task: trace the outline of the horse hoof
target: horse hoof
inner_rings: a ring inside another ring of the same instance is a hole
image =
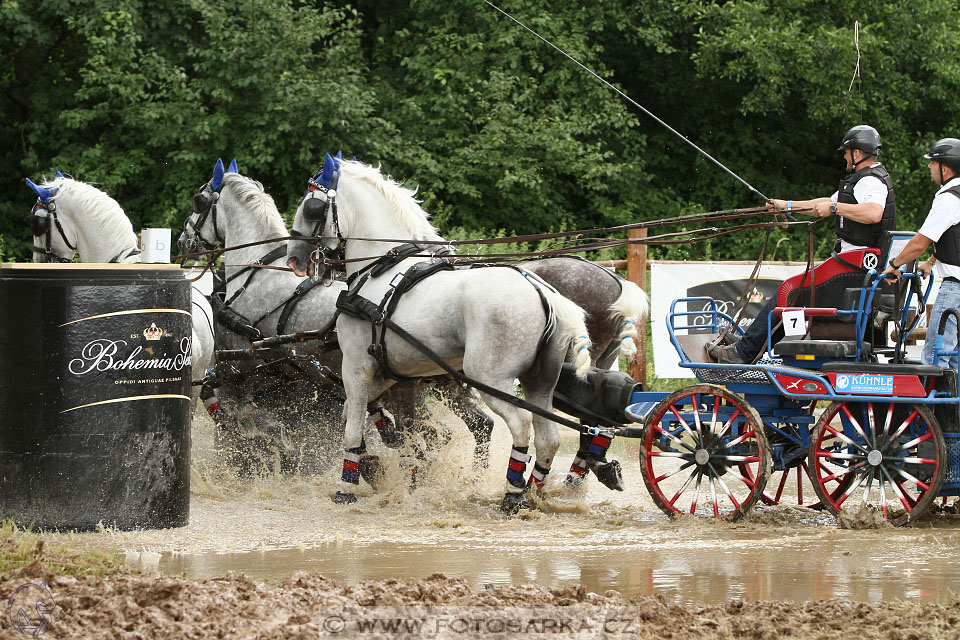
[[[385,474],[378,456],[372,455],[362,456],[359,462],[359,474],[374,490],[378,490],[380,481],[382,480]]]
[[[613,460],[604,464],[597,466],[593,470],[600,482],[605,486],[612,490],[623,491],[624,487],[620,464],[617,460]]]
[[[522,509],[529,509],[530,505],[522,493],[506,493],[501,506],[501,510],[506,513],[512,515],[518,513]]]
[[[354,494],[337,491],[333,500],[334,504],[352,504],[357,502],[357,498]]]

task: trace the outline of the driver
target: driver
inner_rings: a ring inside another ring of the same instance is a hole
[[[883,143],[876,129],[867,125],[857,125],[847,132],[837,150],[843,152],[847,172],[838,189],[832,196],[803,201],[771,199],[767,204],[768,210],[792,212],[796,209],[810,209],[799,213],[821,218],[834,216],[837,239],[833,250],[838,253],[863,248],[879,248],[882,232],[896,229],[896,209],[894,189],[887,170],[877,159]],[[775,295],[766,303],[738,343],[727,345],[719,343],[708,348],[708,354],[718,363],[751,364],[764,349],[767,337],[767,317],[776,305]],[[783,336],[783,329],[775,329],[770,339],[776,344]]]
[[[935,266],[941,282],[938,294],[931,312],[926,338],[921,358],[923,363],[958,368],[956,319],[950,316],[943,334],[942,351],[937,363],[933,362],[935,336],[944,310],[950,308],[960,308],[960,138],[945,138],[937,141],[923,158],[929,160],[928,166],[932,181],[940,187],[935,196],[930,210],[921,228],[898,255],[892,258],[883,274],[899,279],[899,268],[919,257],[933,244],[933,257],[918,266],[925,278]]]

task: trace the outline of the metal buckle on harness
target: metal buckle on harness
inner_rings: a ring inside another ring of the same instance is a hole
[[[391,280],[389,284],[389,288],[395,289],[405,277],[405,272],[401,272],[396,274]]]

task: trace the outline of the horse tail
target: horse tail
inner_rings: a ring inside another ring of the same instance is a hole
[[[569,343],[574,355],[574,363],[576,367],[576,376],[581,379],[585,379],[591,365],[589,350],[592,343],[589,337],[585,321],[586,311],[548,286],[544,286],[540,289],[553,314],[552,325],[548,329],[552,334]]]
[[[647,294],[636,284],[629,280],[621,279],[622,292],[610,307],[610,316],[614,319],[621,319],[619,338],[620,342],[620,352],[629,363],[634,358],[637,352],[636,344],[634,340],[638,333],[637,327],[647,318],[649,311],[649,304]]]

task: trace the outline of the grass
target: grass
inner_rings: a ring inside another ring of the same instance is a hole
[[[11,573],[39,559],[52,573],[59,575],[90,576],[100,578],[117,572],[123,564],[119,558],[97,551],[79,551],[66,546],[57,545],[49,546],[41,535],[28,529],[17,527],[11,519],[0,523],[0,579],[8,577]]]

